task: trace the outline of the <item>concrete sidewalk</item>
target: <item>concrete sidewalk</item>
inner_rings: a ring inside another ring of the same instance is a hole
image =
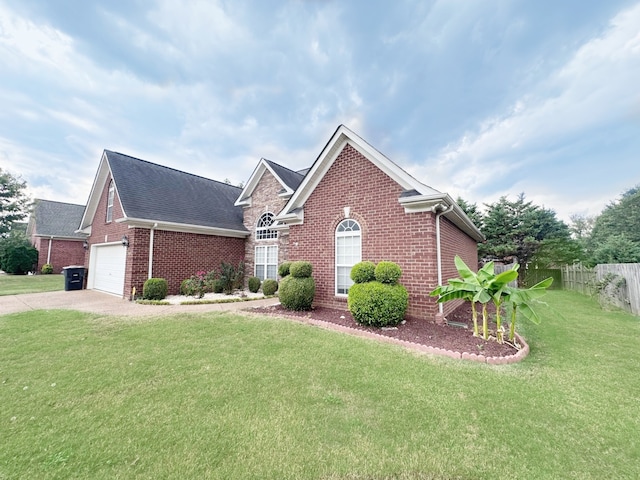
[[[277,304],[279,300],[275,298],[264,299],[242,302],[193,305],[142,305],[108,294],[93,290],[77,290],[73,291],[61,291],[16,295],[0,296],[0,315],[32,310],[69,309],[106,315],[125,316],[156,316],[169,315],[177,313],[199,313],[213,311],[236,311]]]

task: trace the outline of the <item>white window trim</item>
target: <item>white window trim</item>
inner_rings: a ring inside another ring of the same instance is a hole
[[[256,241],[261,242],[263,241],[274,240],[278,238],[278,232],[271,228],[274,222],[275,216],[272,212],[267,211],[260,215],[256,223],[255,235]],[[260,226],[262,219],[266,216],[270,216],[272,222],[267,226]],[[263,238],[258,238],[262,232],[270,236]]]
[[[277,279],[278,255],[278,245],[271,244],[273,245],[256,245],[254,251],[254,276],[258,277],[262,281],[268,278],[268,266],[275,266],[275,275],[273,279]],[[257,263],[258,253],[259,248],[264,250],[264,263]],[[269,262],[269,249],[275,249],[275,262]],[[259,265],[264,267],[264,276],[258,276],[257,269]]]
[[[343,232],[338,232],[338,230],[343,223],[347,221],[351,221],[357,225],[359,234],[358,236],[359,240],[360,259],[357,263],[362,260],[362,228],[359,222],[350,218],[348,218],[341,221],[336,227],[334,241],[335,246],[334,269],[334,294],[338,297],[347,297],[349,293],[338,293],[338,271],[339,267],[353,267],[353,265],[348,265],[338,264],[338,237],[354,237],[353,231]]]
[[[115,187],[112,179],[109,184],[107,204],[106,217],[106,223],[111,223],[113,219],[113,212],[115,193]]]

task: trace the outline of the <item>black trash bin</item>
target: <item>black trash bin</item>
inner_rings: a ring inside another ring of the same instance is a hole
[[[80,290],[84,288],[84,284],[85,270],[84,266],[69,266],[63,267],[64,283],[65,291],[76,290]]]

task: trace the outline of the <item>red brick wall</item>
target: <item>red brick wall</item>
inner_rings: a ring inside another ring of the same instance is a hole
[[[53,239],[51,243],[51,249],[50,262],[53,267],[53,273],[60,274],[63,267],[73,265],[84,265],[85,252],[82,241],[62,240]],[[42,266],[46,264],[49,253],[49,239],[36,236],[34,244],[39,253],[38,259],[37,272],[41,271]]]
[[[154,242],[153,277],[167,279],[169,286],[169,294],[178,294],[181,282],[198,271],[205,271],[218,270],[222,261],[236,265],[244,258],[244,239],[169,231],[154,230]],[[125,292],[129,292],[134,285],[138,292],[142,292],[142,287],[148,276],[148,264],[149,230],[136,228],[134,233],[135,243],[130,245],[128,254],[127,275],[125,281]]]
[[[304,206],[304,224],[291,226],[289,238],[289,260],[308,260],[313,264],[316,283],[315,304],[346,309],[346,297],[335,296],[335,228],[345,218],[343,208],[350,207],[350,218],[357,220],[362,228],[362,259],[377,262],[387,260],[397,262],[404,272],[400,280],[410,294],[408,314],[433,320],[438,309],[434,298],[429,297],[429,293],[437,284],[437,270],[434,214],[427,212],[406,214],[398,201],[402,188],[348,144],[316,188]],[[444,220],[443,237],[444,264],[447,276],[453,267],[453,255],[459,251],[464,254],[465,260],[475,253],[475,243],[451,224]]]
[[[286,260],[288,255],[288,236],[279,235],[277,239],[260,240],[256,240],[255,235],[256,224],[261,215],[268,212],[278,215],[286,203],[286,200],[278,196],[278,192],[284,187],[267,169],[259,181],[251,196],[251,206],[243,208],[243,221],[244,225],[252,234],[246,239],[245,248],[246,278],[254,275],[254,267],[255,245],[278,245],[278,265]]]

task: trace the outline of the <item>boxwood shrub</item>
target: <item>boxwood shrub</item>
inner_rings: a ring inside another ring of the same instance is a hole
[[[351,286],[348,293],[348,308],[356,321],[363,325],[378,327],[396,326],[403,320],[408,304],[408,293],[405,287],[399,284],[394,285],[374,281],[365,283],[357,283]]]
[[[148,300],[162,300],[167,297],[168,289],[168,284],[166,279],[160,278],[151,278],[146,280],[143,286],[143,299]]]
[[[387,261],[381,261],[376,265],[375,270],[375,279],[379,282],[392,285],[397,283],[399,279],[402,274],[402,270],[396,263]]]
[[[296,261],[291,263],[289,271],[291,276],[297,278],[306,278],[311,277],[312,273],[312,266],[310,262],[306,261]]]
[[[290,310],[298,311],[311,309],[315,292],[315,280],[311,277],[293,277],[293,267],[291,273],[292,274],[282,279],[279,285],[279,298],[282,306]]]
[[[375,280],[375,269],[376,267],[374,263],[370,261],[363,261],[354,265],[351,270],[350,276],[354,283],[364,283],[369,282]]]
[[[257,277],[253,276],[248,279],[248,287],[249,291],[253,293],[257,293],[260,288],[261,284],[261,280]]]
[[[287,261],[281,263],[278,268],[278,274],[282,279],[290,274],[290,268],[291,262]]]
[[[264,295],[267,296],[274,295],[278,289],[278,283],[276,280],[272,279],[265,279],[262,285],[262,290]]]
[[[53,272],[53,268],[52,264],[47,263],[42,266],[41,271],[42,274],[52,274]]]

